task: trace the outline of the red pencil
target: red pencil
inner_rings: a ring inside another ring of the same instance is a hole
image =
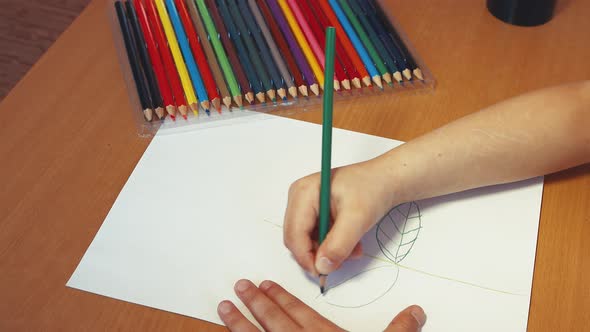
[[[133,0],[133,4],[135,8],[144,38],[156,78],[157,83],[163,99],[165,108],[172,119],[175,119],[176,107],[172,93],[160,55],[158,52],[157,46],[147,19],[147,15],[142,1],[138,0]]]
[[[297,2],[300,9],[304,16],[308,18],[307,20],[308,24],[320,45],[325,45],[325,33],[318,21],[314,18],[314,14],[306,0],[301,0]],[[346,74],[339,61],[334,61],[334,72],[337,79],[342,85],[346,90],[350,90],[351,88],[349,79]]]
[[[175,0],[176,6],[186,33],[188,38],[189,44],[193,52],[193,55],[197,63],[198,68],[202,76],[205,87],[209,98],[216,109],[221,113],[221,99],[206,57],[198,38],[195,29],[184,0]]]
[[[286,41],[275,20],[270,9],[264,0],[256,0],[257,3],[268,25],[272,35],[276,43],[285,59],[290,72],[294,79],[295,85],[297,85],[301,94],[306,97],[308,96],[308,89],[304,82],[303,77],[299,68],[297,65],[292,53],[289,48]]]
[[[160,55],[163,61],[164,66],[168,74],[168,78],[174,94],[175,101],[182,116],[186,119],[188,111],[187,104],[179,77],[171,55],[163,29],[160,22],[157,10],[153,1],[150,0],[146,1],[147,16],[154,33]]]
[[[357,88],[361,88],[361,77],[355,66],[353,64],[348,54],[344,49],[340,40],[337,37],[336,42],[336,55],[348,77],[350,78],[353,84]],[[327,28],[325,27],[331,26],[328,19],[323,12],[319,6],[318,2],[315,0],[307,1],[307,2],[314,13],[319,22],[322,32]]]
[[[330,23],[330,25],[335,27],[336,29],[337,40],[340,41],[342,46],[350,57],[351,61],[355,64],[355,67],[361,76],[361,79],[366,86],[371,86],[371,78],[366,70],[365,66],[353,45],[332,9],[331,5],[329,4],[328,0],[317,0],[317,4],[321,7],[323,13]],[[375,78],[377,86],[381,86],[381,79],[378,77]]]

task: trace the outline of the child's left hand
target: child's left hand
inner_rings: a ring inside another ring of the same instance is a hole
[[[263,328],[267,331],[345,331],[325,318],[274,282],[264,281],[258,287],[248,280],[239,280],[234,288],[237,295],[250,311]],[[385,330],[387,332],[419,332],[426,319],[424,312],[419,306],[410,306],[395,317]],[[218,314],[227,327],[232,331],[259,331],[230,301],[222,301],[218,307]]]

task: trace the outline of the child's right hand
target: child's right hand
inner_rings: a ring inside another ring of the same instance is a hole
[[[350,165],[332,170],[331,195],[331,210],[332,224],[325,240],[318,249],[317,230],[319,211],[320,183],[320,174],[316,173],[300,179],[293,183],[290,188],[284,223],[284,242],[302,268],[315,275],[322,274],[327,274],[337,269],[347,258],[362,255],[362,249],[359,241],[364,234],[390,209],[394,202],[386,181],[378,159],[374,159],[362,163]]]

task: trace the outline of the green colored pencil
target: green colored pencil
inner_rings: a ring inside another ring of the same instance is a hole
[[[390,74],[385,66],[383,61],[376,50],[373,44],[360,23],[346,0],[338,0],[342,8],[358,35],[362,42],[365,46],[378,71],[379,71],[386,83],[392,84],[392,79]]]
[[[209,38],[212,44],[229,87],[231,93],[234,100],[241,108],[243,104],[240,89],[226,53],[218,37],[219,35],[204,0],[195,0],[197,6],[209,35]]]
[[[333,109],[333,80],[327,78],[324,83],[323,106],[322,139],[321,181],[320,188],[319,237],[319,245],[323,242],[326,237],[328,230],[330,221],[331,163],[332,129]],[[335,45],[335,27],[326,27],[325,61],[324,74],[328,77],[334,77]],[[320,290],[323,295],[324,292],[327,275],[320,275]]]

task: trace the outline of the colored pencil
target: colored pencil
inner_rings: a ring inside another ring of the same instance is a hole
[[[258,49],[263,62],[265,63],[277,94],[280,99],[286,99],[286,92],[285,85],[275,63],[270,51],[260,30],[254,19],[253,15],[250,10],[246,0],[228,0],[230,1],[237,2],[242,17],[250,34],[253,38]]]
[[[157,10],[153,1],[147,1],[145,4],[147,12],[148,20],[152,29],[153,29],[157,44],[159,53],[163,61],[166,72],[174,97],[174,99],[179,111],[185,120],[187,119],[188,109],[187,102],[184,93],[183,87],[173,59],[173,57],[167,43],[165,33],[161,24]]]
[[[191,0],[187,0],[188,9],[198,35],[207,58],[216,84],[222,99],[223,104],[231,111],[232,98],[214,51],[210,42],[204,25],[202,21],[195,2]]]
[[[421,70],[418,66],[414,59],[412,53],[408,49],[404,42],[390,20],[386,16],[383,8],[374,0],[368,0],[377,16],[380,20],[383,25],[386,26],[390,34],[390,37],[392,41],[398,48],[401,52],[407,64],[412,71],[412,72],[419,80],[424,80],[423,74]]]
[[[163,0],[154,0],[164,31],[168,41],[168,44],[172,53],[173,59],[180,77],[184,92],[190,107],[194,114],[198,114],[198,101],[193,88],[192,82],[189,75],[181,52],[169,17]]]
[[[132,34],[125,8],[121,2],[117,0],[114,4],[125,45],[126,52],[132,72],[141,106],[142,107],[144,116],[147,121],[151,121],[153,117],[153,110],[148,105],[147,97],[148,91],[147,83],[142,75],[139,63],[137,51],[135,48],[134,40],[132,38]]]
[[[151,62],[156,78],[157,84],[163,100],[163,105],[170,116],[173,120],[175,119],[176,107],[171,89],[161,57],[159,53],[152,29],[149,24],[146,10],[142,1],[138,0],[133,0],[138,19],[142,30]]]
[[[381,78],[373,64],[363,48],[357,49],[353,43],[346,30],[341,24],[333,9],[327,0],[319,0],[317,2],[328,19],[330,24],[336,28],[336,33],[338,38],[341,42],[347,54],[350,55],[352,62],[362,78],[363,83],[367,86],[371,86],[371,79],[380,88],[382,88]]]
[[[325,239],[329,230],[331,203],[330,197],[331,191],[331,169],[333,106],[333,87],[330,87],[332,80],[326,80],[326,85],[324,89],[323,104],[322,141],[321,179],[320,188],[319,221],[319,231],[318,242],[320,246]],[[328,27],[326,30],[326,48],[325,46],[326,57],[325,76],[330,77],[334,75],[335,47],[335,42],[336,36],[334,27]],[[320,275],[320,292],[324,294],[327,275]]]
[[[397,67],[394,60],[376,33],[360,5],[358,5],[356,0],[342,0],[342,2],[348,4],[353,14],[361,24],[363,30],[368,39],[373,45],[381,59],[385,65],[389,73],[391,73],[394,79],[399,82],[402,82],[403,78],[401,72]]]
[[[230,25],[230,21],[234,22],[238,37],[242,39],[243,44],[246,48],[249,58],[254,66],[256,72],[268,96],[272,102],[276,102],[276,91],[271,78],[268,72],[268,68],[264,64],[261,59],[253,37],[249,33],[246,24],[242,18],[240,11],[235,3],[230,2],[226,2],[226,0],[218,0],[218,3],[222,12],[226,12],[226,16],[231,17],[226,22]]]
[[[320,65],[312,51],[303,32],[301,30],[289,6],[285,0],[277,0],[278,3],[289,25],[309,64],[321,88],[325,87],[324,86],[324,75]],[[312,90],[316,95],[319,95],[319,89],[317,92]]]
[[[243,98],[236,79],[224,49],[219,39],[219,36],[204,0],[195,0],[201,17],[209,36],[209,39],[212,45],[229,88],[231,94],[234,101],[239,107],[243,107]]]
[[[201,75],[206,93],[214,108],[219,112],[221,111],[221,103],[219,94],[216,87],[215,82],[205,55],[197,36],[194,26],[184,0],[175,0],[176,7],[186,34],[187,35],[189,44]],[[202,108],[208,109],[207,105],[201,99]]]
[[[267,44],[273,59],[282,77],[283,81],[287,86],[290,95],[295,98],[297,97],[297,89],[294,84],[292,77],[283,58],[283,56],[280,52],[278,47],[273,38],[271,33],[255,0],[248,0],[248,4],[253,15]],[[287,96],[281,96],[281,92],[277,91],[280,97],[285,100]]]
[[[286,42],[285,38],[280,30],[274,17],[273,17],[270,9],[264,0],[255,0],[270,29],[272,36],[278,47],[281,54],[284,58],[289,71],[292,76],[294,83],[301,94],[306,97],[308,96],[307,90],[307,86],[305,85],[301,71],[298,67],[292,52]],[[296,91],[295,94],[291,93],[294,97],[298,95]]]
[[[340,64],[347,77],[350,80],[347,85],[345,81],[342,86],[348,85],[349,87],[351,82],[357,88],[361,88],[361,77],[351,61],[350,57],[344,49],[340,40],[336,37],[336,65]],[[320,31],[323,31],[329,26],[328,19],[319,6],[318,2],[314,0],[309,2],[309,0],[305,1],[317,21]],[[311,21],[315,20],[312,17],[310,20]],[[337,77],[339,75],[336,73]]]
[[[273,14],[279,27],[283,34],[287,42],[296,62],[302,73],[304,78],[308,85],[309,89],[317,95],[319,94],[319,88],[317,80],[298,43],[290,28],[288,23],[283,14],[282,10],[276,0],[266,0],[266,3]],[[303,92],[300,88],[300,92],[305,96],[307,96],[307,91]]]
[[[395,62],[397,67],[402,73],[407,80],[412,80],[412,74],[405,60],[397,46],[393,43],[387,30],[378,17],[369,2],[361,0],[354,0],[361,9],[362,11],[362,15],[366,16],[369,22],[386,48],[388,52]]]
[[[314,32],[311,28],[308,23],[309,18],[306,18],[302,12],[296,0],[287,0],[287,3],[293,15],[308,43],[308,44],[312,51],[322,70],[324,69],[325,63],[325,55],[323,50]],[[334,84],[334,89],[339,92],[340,89],[340,84],[337,78],[333,76]]]
[[[297,7],[300,18],[305,20],[311,31],[310,31],[317,41],[319,45],[325,45],[325,29],[320,26],[319,20],[315,18],[313,12],[306,1],[304,0],[298,2],[291,0],[288,1],[294,2],[292,9]],[[335,79],[334,85],[336,91],[339,91],[341,83],[346,90],[351,90],[350,81],[337,58],[336,57],[334,65]],[[323,48],[319,47],[320,57],[320,64],[325,68],[325,56]],[[293,10],[297,18],[297,11]]]
[[[375,65],[386,83],[392,85],[392,78],[381,57],[360,23],[346,0],[331,0],[331,2],[338,3],[342,11],[344,12],[350,23],[353,27],[372,60]]]
[[[261,75],[265,75],[265,72],[258,72],[254,63],[250,58],[247,47],[241,37],[227,6],[224,1],[220,1],[218,8],[225,26],[227,27],[229,39],[235,47],[237,51],[239,60],[243,67],[251,88],[256,98],[259,102],[264,104],[266,100],[265,96],[266,86],[262,81]],[[247,96],[246,100],[250,103],[254,102],[252,96]]]
[[[165,0],[165,3],[168,10],[168,14],[175,32],[180,49],[192,83],[197,96],[198,102],[200,102],[202,108],[209,114],[210,105],[207,93],[200,73],[191,50],[187,37],[175,4],[173,0]],[[198,111],[193,110],[197,116],[198,115]]]
[[[136,11],[131,1],[125,1],[125,7],[126,7],[129,19],[129,24],[131,25],[136,45],[136,49],[138,50],[140,63],[148,86],[148,90],[154,111],[159,119],[163,118],[165,114],[162,98],[158,86],[148,52],[146,43],[141,29]]]
[[[253,102],[254,96],[252,89],[244,67],[238,58],[237,51],[231,40],[228,32],[214,0],[206,0],[206,5],[208,6],[210,14],[219,33],[223,45],[226,51],[240,88],[241,92],[244,97],[250,104]]]

